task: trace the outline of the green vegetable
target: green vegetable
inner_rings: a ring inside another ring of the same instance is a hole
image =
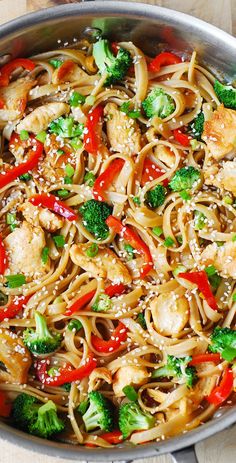
[[[185,190],[191,189],[199,182],[200,178],[201,175],[199,170],[198,170],[192,166],[188,166],[180,169],[176,171],[169,184],[169,186],[173,191],[178,192]]]
[[[181,198],[185,201],[187,201],[191,199],[191,196],[187,191],[183,190],[184,191],[180,191],[179,194]]]
[[[233,302],[236,302],[236,293],[234,293],[232,298]]]
[[[172,247],[174,244],[175,243],[173,239],[171,238],[173,237],[168,236],[164,241],[164,243],[163,243],[165,247]]]
[[[6,220],[6,222],[9,226],[10,224],[10,230],[13,231],[14,231],[15,228],[17,228],[17,223],[16,216],[15,212],[14,214],[10,213],[7,213]]]
[[[26,279],[24,275],[20,274],[15,274],[17,275],[7,275],[6,278],[7,282],[7,286],[10,288],[16,288],[20,287],[25,284],[26,284]]]
[[[48,61],[50,62],[49,63],[56,69],[60,67],[63,63],[64,62],[58,59],[52,59]]]
[[[233,203],[233,199],[229,196],[227,195],[223,197],[223,200],[225,204],[232,205]]]
[[[210,283],[213,288],[213,289],[217,289],[221,281],[221,278],[216,269],[213,265],[211,265],[207,267],[206,266],[205,270],[207,274],[208,278],[208,279]]]
[[[112,208],[106,202],[98,201],[93,199],[87,201],[80,207],[79,212],[81,213],[83,221],[82,220],[83,224],[88,231],[94,235],[97,240],[102,240],[106,239],[109,233],[109,229],[105,222],[105,221],[112,212]]]
[[[201,212],[197,210],[195,210],[194,213],[194,226],[195,230],[202,230],[206,225],[206,215]]]
[[[197,116],[189,126],[189,130],[194,139],[195,139],[198,141],[202,140],[201,139],[204,128],[204,124],[205,120],[203,112],[200,112]]]
[[[127,49],[120,48],[116,56],[114,56],[110,48],[109,40],[103,39],[96,42],[93,46],[93,55],[97,66],[101,74],[107,73],[108,75],[105,81],[104,85],[108,86],[118,81],[123,80],[129,68],[132,63],[132,59],[131,55]]]
[[[62,138],[68,138],[81,137],[83,133],[84,127],[84,125],[80,123],[76,123],[73,118],[74,117],[64,117],[62,116],[57,119],[51,122],[49,126],[49,128],[50,132],[55,134],[61,137]]]
[[[43,264],[46,265],[48,261],[49,253],[49,249],[48,247],[44,247],[42,251],[41,258]]]
[[[60,248],[65,246],[65,239],[63,235],[55,235],[57,236],[53,236],[53,240],[56,246],[56,247]]]
[[[157,185],[154,189],[150,190],[146,193],[146,197],[145,200],[148,206],[151,208],[155,209],[159,207],[164,203],[165,199],[166,191],[165,187],[161,185]]]
[[[85,96],[76,91],[74,91],[69,100],[69,102],[70,106],[75,107],[79,106],[80,105],[85,103]]]
[[[72,184],[73,182],[71,178],[67,176],[65,176],[64,179],[64,183],[67,184]]]
[[[140,206],[141,204],[140,198],[138,196],[134,196],[136,197],[133,197],[133,201],[136,205]]]
[[[160,237],[163,233],[163,229],[161,227],[155,226],[157,227],[153,227],[152,231],[156,236]]]
[[[47,135],[47,132],[46,131],[42,131],[38,133],[36,137],[36,139],[42,143],[44,143],[46,139]]]
[[[62,190],[57,190],[56,194],[61,198],[65,198],[69,196],[68,195],[71,193],[69,191],[65,189],[60,189]]]
[[[173,271],[174,272],[172,272],[174,276],[178,276],[179,273],[183,273],[187,271],[186,267],[182,265],[178,265]]]
[[[71,383],[65,383],[60,387],[63,389],[67,392],[70,392],[71,388]]]
[[[76,332],[80,330],[83,326],[81,322],[79,320],[75,319],[71,319],[67,326],[67,327],[69,330],[70,331],[76,331]]]
[[[92,243],[90,247],[86,250],[86,254],[87,256],[92,258],[96,256],[98,253],[99,249],[97,244],[96,243]]]
[[[157,116],[162,119],[167,117],[175,111],[175,105],[174,101],[171,96],[166,93],[162,88],[156,87],[148,94],[147,98],[143,101],[142,105],[145,113],[148,118],[153,118],[151,117]]]
[[[89,406],[89,399],[82,401],[78,407],[77,406],[77,411],[82,415],[84,415],[87,410]]]
[[[124,102],[120,107],[120,111],[125,113],[127,116],[133,119],[135,119],[141,117],[141,112],[138,110],[133,109],[130,107],[131,103],[130,101],[126,101],[128,102]]]
[[[96,99],[94,95],[89,95],[88,97],[87,95],[85,102],[87,105],[92,106],[94,105]]]
[[[136,320],[144,330],[147,330],[147,326],[145,318],[143,313],[139,313],[136,319]]]
[[[63,422],[57,415],[57,409],[55,404],[50,400],[42,406],[35,397],[29,395],[24,393],[20,393],[16,398],[13,403],[13,410],[12,415],[14,424],[19,428],[32,434],[47,439],[54,434],[62,431],[65,427]]]
[[[234,236],[233,234],[232,241],[235,242],[236,240],[236,233]]]
[[[72,166],[69,164],[68,163],[65,167],[65,172],[68,177],[72,177],[74,175],[75,171],[73,167],[74,166]]]
[[[184,357],[175,357],[171,355],[167,355],[167,364],[164,366],[153,371],[152,378],[167,377],[173,377],[180,378],[182,383],[183,381],[188,387],[192,387],[195,382],[196,382],[197,378],[196,371],[195,367],[191,367],[187,366],[192,359],[193,358],[188,356]]]
[[[81,149],[82,145],[82,142],[80,138],[79,137],[75,137],[71,139],[70,144],[72,148],[76,151],[80,149]]]
[[[96,300],[92,306],[92,310],[98,312],[105,312],[111,309],[112,307],[112,302],[110,298],[107,294],[100,294],[96,299]]]
[[[124,244],[124,250],[128,253],[129,257],[130,260],[134,258],[134,248],[129,244]]]
[[[84,177],[84,182],[88,184],[88,186],[92,187],[94,184],[96,179],[95,175],[91,172],[87,172]]]
[[[21,175],[20,174],[19,179],[26,182],[27,181],[31,180],[32,178],[32,176],[28,173],[26,173]]]
[[[20,137],[21,141],[25,141],[29,139],[29,135],[28,131],[25,130],[21,130],[20,135]]]
[[[130,403],[125,403],[120,406],[119,411],[119,416],[118,420],[119,424],[119,428],[123,435],[123,438],[126,439],[135,431],[147,430],[151,428],[155,425],[155,418],[151,414],[143,412],[139,406],[136,402],[128,402]]]
[[[176,238],[177,242],[181,245],[183,244],[183,239],[182,235],[177,235]]]
[[[58,349],[61,343],[61,335],[58,333],[51,333],[47,326],[46,318],[39,312],[35,311],[35,315],[36,329],[29,328],[23,331],[23,339],[24,343],[34,355],[47,354],[53,352]]]
[[[217,96],[221,103],[223,103],[226,108],[235,109],[236,109],[236,90],[233,86],[229,85],[225,85],[221,83],[217,80],[215,80],[214,87],[215,92]]]
[[[218,326],[214,329],[212,334],[211,335],[211,345],[209,346],[209,350],[214,353],[218,352],[219,353],[221,354],[221,357],[229,362],[233,361],[236,357],[236,331],[226,327],[222,328]]]
[[[122,389],[123,392],[129,400],[134,402],[137,401],[138,395],[133,386],[128,385],[126,386]]]
[[[62,149],[58,149],[56,153],[60,156],[65,154],[65,153]]]
[[[113,429],[114,421],[111,403],[101,393],[97,391],[93,391],[88,394],[89,400],[89,406],[85,413],[82,416],[85,426],[87,432],[99,428],[104,431],[110,432]]]

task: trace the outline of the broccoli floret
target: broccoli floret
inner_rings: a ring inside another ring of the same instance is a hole
[[[64,428],[64,424],[62,420],[57,416],[57,410],[56,406],[53,401],[49,400],[48,402],[38,408],[37,419],[29,424],[29,432],[34,435],[47,439],[53,434],[61,432]]]
[[[157,116],[163,119],[167,117],[174,112],[175,108],[175,103],[171,96],[164,92],[164,90],[158,87],[152,90],[148,95],[146,99],[142,102],[142,106],[147,117],[150,118]]]
[[[80,207],[79,211],[83,218],[83,224],[88,231],[94,235],[97,240],[102,240],[106,239],[109,233],[109,229],[105,222],[105,221],[112,212],[112,208],[106,202],[98,201],[93,199],[86,202]]]
[[[43,354],[47,354],[53,352],[59,348],[61,341],[61,335],[58,333],[52,334],[49,330],[47,326],[46,318],[40,313],[36,311],[35,314],[36,330],[31,328],[27,329],[23,332],[23,339],[24,343],[29,349],[32,353],[37,355]]]
[[[233,87],[229,85],[225,85],[221,83],[217,80],[215,80],[214,87],[215,92],[217,96],[221,103],[223,103],[226,108],[235,109],[236,109],[236,89]]]
[[[201,139],[204,127],[204,124],[205,120],[203,112],[200,112],[197,116],[189,126],[189,130],[194,139],[200,141]]]
[[[110,297],[106,294],[100,294],[96,299],[94,304],[92,306],[92,310],[96,312],[105,312],[111,309],[112,307],[112,302]]]
[[[183,190],[187,190],[193,188],[194,184],[196,184],[200,179],[200,171],[195,168],[192,166],[188,166],[180,169],[176,171],[169,184],[169,186],[173,191],[178,192]]]
[[[89,400],[89,406],[85,413],[84,413],[82,417],[85,425],[86,431],[91,431],[99,427],[101,430],[109,432],[113,429],[114,422],[112,408],[111,404],[99,391],[93,391],[88,394]]]
[[[129,68],[132,63],[132,59],[131,55],[127,49],[120,48],[116,56],[114,56],[110,48],[109,40],[103,39],[96,42],[93,46],[93,56],[95,60],[97,66],[99,70],[102,74],[107,73],[108,75],[105,81],[104,85],[109,86],[117,81],[121,81],[125,76]]]
[[[146,193],[146,204],[151,208],[156,208],[160,206],[164,203],[165,199],[166,191],[165,187],[161,185],[157,185],[154,189],[150,190]]]
[[[36,398],[25,393],[22,393],[17,396],[13,403],[13,409],[12,414],[13,420],[15,424],[18,428],[40,437],[47,438],[56,433],[61,432],[64,428],[64,424],[61,419],[58,418],[56,405],[50,399],[46,404],[42,405],[38,402]]]
[[[182,381],[185,382],[188,387],[192,387],[195,382],[197,378],[196,371],[195,367],[187,366],[189,362],[190,362],[192,358],[188,356],[184,357],[175,357],[171,355],[167,355],[167,364],[164,366],[156,370],[152,374],[152,378],[167,377],[174,377],[181,378]]]
[[[230,362],[236,357],[236,330],[231,330],[230,328],[224,327],[226,328],[216,327],[213,332],[211,336],[211,345],[209,346],[209,350],[214,353],[218,352],[220,353],[222,358]]]
[[[62,138],[70,138],[79,137],[83,134],[84,126],[83,124],[77,123],[74,121],[73,117],[62,117],[62,116],[57,119],[51,122],[49,126],[49,131],[61,137]]]
[[[149,429],[155,425],[155,418],[151,414],[143,412],[139,406],[136,402],[129,402],[123,404],[119,409],[119,428],[123,435],[123,438],[126,439],[129,437],[132,432],[137,431],[145,430]]]

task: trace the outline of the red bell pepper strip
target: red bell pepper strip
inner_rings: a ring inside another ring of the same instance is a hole
[[[66,316],[69,316],[76,312],[80,310],[91,301],[94,296],[96,292],[96,290],[92,290],[78,299],[69,307],[65,313]],[[118,284],[114,285],[111,285],[106,288],[104,292],[110,297],[117,296],[122,294],[125,292],[126,288],[123,284]]]
[[[191,272],[179,273],[179,277],[197,285],[200,292],[202,293],[206,300],[209,306],[214,310],[218,310],[218,308],[216,300],[211,290],[211,289],[207,275],[205,271],[197,271],[195,272]]]
[[[183,146],[186,147],[190,146],[190,142],[192,139],[192,137],[191,136],[184,133],[179,129],[174,129],[173,132],[174,137],[177,142]]]
[[[101,121],[103,114],[103,108],[100,104],[88,113],[88,116],[84,131],[84,145],[87,152],[93,155],[96,155],[100,148],[102,144],[102,135],[101,137],[102,127]]]
[[[233,379],[234,379],[232,370],[228,368],[224,371],[221,381],[219,385],[213,389],[209,396],[206,398],[208,402],[216,406],[218,406],[222,404],[230,395],[233,389]]]
[[[197,354],[192,356],[192,360],[187,364],[190,366],[192,366],[199,365],[199,364],[207,362],[220,363],[221,359],[220,354],[216,353],[207,353],[203,354]]]
[[[104,190],[106,190],[112,182],[114,178],[121,170],[125,162],[123,159],[118,158],[113,161],[112,162],[106,170],[101,174],[99,176],[96,180],[93,187],[93,195],[96,200],[101,201],[105,201],[106,199],[104,195]]]
[[[72,369],[70,365],[67,366],[58,370],[58,375],[52,376],[48,375],[47,371],[49,362],[44,360],[37,363],[36,368],[37,375],[41,382],[48,386],[57,387],[61,386],[66,383],[70,383],[75,381],[79,381],[86,377],[88,377],[91,373],[97,366],[97,361],[94,357],[93,353],[89,352],[88,356],[84,364],[78,368]]]
[[[5,107],[5,103],[3,99],[1,97],[0,100],[0,109],[3,109]]]
[[[123,441],[123,437],[122,433],[118,430],[114,430],[114,431],[102,434],[99,437],[103,439],[107,442],[114,445],[117,444],[121,443]]]
[[[180,57],[172,53],[168,52],[163,52],[159,54],[148,64],[148,70],[151,72],[159,72],[161,67],[163,66],[167,66],[173,64],[181,63],[182,61]]]
[[[91,335],[91,341],[93,346],[98,352],[103,353],[111,353],[118,349],[120,347],[121,343],[126,341],[127,337],[127,329],[123,323],[119,322],[110,339],[110,340],[106,341],[95,335]]]
[[[62,201],[57,199],[53,194],[48,194],[44,193],[42,194],[37,194],[29,198],[30,203],[36,206],[38,206],[46,208],[52,211],[70,221],[74,221],[78,218],[77,214],[68,206]]]
[[[111,49],[114,55],[116,56],[120,48],[120,47],[117,42],[112,42],[111,45]]]
[[[146,158],[144,162],[142,176],[141,181],[141,185],[142,187],[146,185],[145,184],[162,176],[166,172],[161,171],[161,170],[154,162],[147,158]],[[166,179],[162,182],[164,186],[168,186],[168,179]]]
[[[5,272],[8,266],[8,261],[5,248],[4,243],[1,237],[0,238],[0,275],[3,275]]]
[[[29,151],[26,161],[16,166],[11,167],[10,169],[5,172],[0,172],[0,189],[4,187],[10,183],[15,180],[20,176],[34,169],[38,164],[43,152],[43,144],[34,137],[32,135],[30,138],[30,145],[33,147]],[[18,135],[14,133],[14,135],[9,142],[18,140]]]
[[[4,307],[0,307],[0,322],[4,321],[6,319],[10,319],[15,318],[15,317],[22,309],[27,303],[31,296],[15,296],[13,300],[8,306]]]
[[[140,271],[140,277],[143,278],[148,274],[153,267],[153,263],[152,258],[150,251],[148,247],[139,236],[138,234],[133,231],[129,226],[123,225],[121,221],[115,217],[111,215],[106,219],[106,223],[109,228],[113,229],[113,231],[119,234],[122,238],[142,255],[144,259],[144,263]]]
[[[66,81],[66,79],[69,73],[76,67],[76,63],[75,63],[71,60],[67,60],[58,68],[57,73],[57,77],[59,81]]]
[[[3,417],[9,417],[11,412],[11,404],[7,402],[7,398],[4,392],[2,391],[0,391],[0,416]]]
[[[32,60],[23,58],[18,58],[13,60],[1,67],[0,72],[0,87],[4,87],[8,86],[12,72],[18,68],[22,67],[23,68],[29,71],[31,71],[35,68],[35,64]]]

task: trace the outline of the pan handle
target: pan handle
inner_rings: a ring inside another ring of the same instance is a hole
[[[173,463],[198,463],[197,456],[196,458],[195,448],[194,446],[190,446],[190,447],[185,448],[177,451],[171,454],[173,461]]]

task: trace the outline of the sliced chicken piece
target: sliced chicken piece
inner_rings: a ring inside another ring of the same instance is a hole
[[[14,333],[5,329],[0,328],[0,360],[3,364],[5,368],[0,368],[0,381],[3,381],[7,383],[12,383],[23,384],[27,383],[27,378],[28,372],[32,362],[31,360],[31,356],[26,346],[24,345],[22,340]]]
[[[18,124],[16,130],[18,134],[23,130],[37,134],[41,131],[47,130],[49,124],[54,120],[65,114],[68,114],[70,111],[70,107],[68,104],[60,102],[52,102],[39,107],[38,107],[30,113]]]
[[[49,266],[43,265],[41,257],[42,251],[46,244],[44,233],[41,227],[36,227],[24,221],[21,227],[16,229],[5,238],[4,242],[7,253],[8,253],[9,263],[8,269],[10,274],[23,274],[27,277],[38,277],[45,273],[48,269]]]
[[[21,117],[25,109],[27,102],[28,94],[31,89],[36,83],[36,81],[25,78],[21,78],[12,82],[6,87],[0,87],[0,98],[5,102],[5,108],[0,110],[0,120],[7,121],[14,120]]]
[[[219,160],[223,158],[227,155],[232,156],[236,151],[236,139],[235,135],[236,129],[236,111],[226,108],[222,104],[213,113],[211,119],[205,122],[204,127],[202,138],[206,143],[211,155],[214,159]]]
[[[113,388],[114,392],[117,397],[125,396],[124,391],[123,393],[123,388],[128,385],[133,386],[140,386],[148,382],[149,374],[145,367],[137,366],[125,366],[118,369],[114,376],[113,383]]]
[[[68,163],[75,168],[76,162],[76,155],[72,150],[71,146],[63,143],[63,146],[54,134],[50,134],[47,138],[44,145],[44,150],[46,154],[43,160],[38,167],[38,171],[41,177],[42,177],[46,180],[48,184],[64,183],[64,179],[66,175],[65,171],[65,167]],[[60,154],[60,150],[64,152],[64,154]]]
[[[34,206],[30,202],[26,202],[17,208],[24,216],[27,222],[34,226],[40,226],[50,232],[54,232],[59,229],[63,227],[64,222],[63,218],[62,218],[50,211],[44,208]]]
[[[183,296],[180,297],[173,292],[171,293],[160,294],[158,297],[156,297],[151,301],[150,308],[152,314],[153,322],[155,328],[157,332],[165,336],[172,336],[176,335],[183,330],[188,321],[189,317],[189,305],[187,299]]]
[[[70,256],[73,262],[80,267],[95,277],[104,278],[116,283],[123,283],[127,285],[131,283],[132,279],[127,268],[117,256],[114,252],[107,248],[100,248],[96,256],[91,258],[87,256],[86,252],[91,245],[90,243],[83,244],[73,245],[70,250]]]
[[[168,146],[163,145],[159,144],[155,149],[155,154],[158,159],[169,167],[173,167],[175,162],[175,156],[174,154]]]
[[[79,65],[70,60],[66,60],[62,65],[53,72],[52,79],[52,83],[54,84],[58,84],[66,82],[75,82],[79,81],[81,85],[81,83],[88,83],[88,81],[93,76],[89,76],[84,70],[83,71]]]
[[[103,367],[98,367],[100,368],[95,368],[90,375],[89,378],[88,392],[90,392],[94,390],[98,390],[100,386],[102,381],[104,381],[109,384],[113,383],[112,382],[112,377],[111,373],[107,368]]]
[[[137,153],[141,150],[141,134],[140,129],[136,121],[128,116],[123,112],[119,110],[117,105],[113,103],[108,103],[104,109],[104,113],[107,117],[107,121],[106,124],[108,140],[113,151],[123,153],[131,156]]]
[[[209,244],[204,250],[201,255],[201,263],[205,266],[212,265],[216,268],[220,275],[227,278],[228,277],[236,278],[236,242],[231,241],[227,241],[221,246],[217,246],[217,243]]]
[[[214,185],[221,189],[224,189],[231,192],[236,196],[236,161],[225,161],[227,162],[223,162],[222,168],[220,168],[216,176],[214,177],[213,184]]]
[[[80,106],[76,106],[78,107],[71,107],[71,109],[72,115],[75,121],[81,123],[85,124],[87,120],[87,118],[83,111],[82,110]]]

